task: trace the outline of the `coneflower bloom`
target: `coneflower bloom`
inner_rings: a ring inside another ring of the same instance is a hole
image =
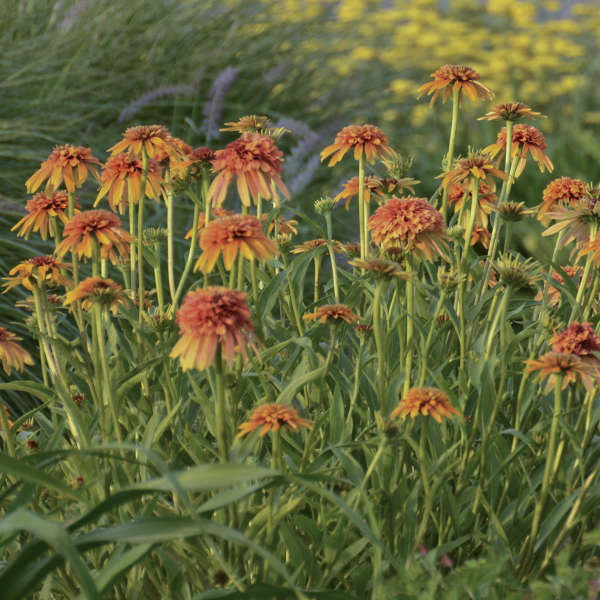
[[[279,197],[275,189],[276,186],[286,198],[290,198],[289,193],[281,178],[283,154],[276,146],[270,137],[254,133],[244,133],[240,138],[227,145],[225,149],[216,151],[216,157],[213,162],[213,168],[217,175],[211,184],[207,196],[214,206],[220,206],[224,201],[230,183],[235,177],[239,196],[245,206],[250,206],[252,198],[256,204],[259,197],[272,200],[278,204]]]
[[[501,170],[497,169],[491,161],[489,156],[481,152],[475,152],[464,158],[457,159],[448,171],[438,176],[442,181],[442,186],[447,187],[456,184],[464,184],[475,179],[484,182],[493,187],[493,176],[505,179],[505,174]]]
[[[479,242],[486,249],[488,250],[491,239],[491,234],[487,228],[476,223],[475,223],[473,227],[470,244],[471,246],[475,246]],[[466,231],[462,237],[464,238],[466,235]]]
[[[179,159],[171,160],[169,166],[169,170],[172,177],[183,179],[188,176],[191,177],[196,177],[202,174],[205,168],[212,167],[212,162],[216,157],[216,152],[212,149],[208,147],[197,147],[186,153]]]
[[[219,218],[230,216],[234,216],[235,212],[220,208],[213,208],[211,211],[212,220]],[[206,224],[206,217],[204,213],[198,215],[197,233],[200,237],[200,230],[204,228]],[[191,239],[193,228],[188,230],[183,239]],[[209,223],[212,221],[209,219]]]
[[[86,181],[89,171],[97,180],[98,176],[97,166],[101,166],[100,161],[93,156],[90,148],[70,145],[63,145],[55,148],[46,161],[43,162],[39,170],[34,173],[26,182],[27,192],[34,193],[46,180],[46,191],[56,190],[63,181],[68,191],[72,193]]]
[[[524,124],[516,124],[513,130],[512,135],[511,158],[519,157],[519,160],[516,166],[515,176],[519,177],[525,168],[527,153],[530,153],[532,157],[537,163],[541,172],[547,169],[550,173],[554,168],[553,164],[548,156],[544,152],[547,146],[543,134],[536,128],[532,126]],[[497,142],[488,146],[482,151],[493,157],[499,154],[499,160],[505,155],[506,143],[506,128],[503,128],[497,137]]]
[[[315,312],[304,315],[303,319],[314,320],[320,319],[322,323],[338,324],[342,322],[351,323],[359,318],[358,316],[353,313],[350,307],[344,304],[333,304],[331,305],[323,305],[317,308]]]
[[[269,219],[269,217],[269,215],[263,214],[261,220],[263,227],[267,222],[267,218],[269,220],[267,229],[267,233],[270,235],[274,234],[275,230],[276,223],[279,236],[290,236],[298,234],[297,226],[299,221],[292,219],[287,220],[281,217]]]
[[[331,156],[328,166],[332,166],[341,160],[348,151],[353,150],[355,160],[359,160],[363,153],[369,163],[373,163],[376,158],[382,158],[388,156],[393,156],[395,153],[388,143],[387,137],[382,130],[375,126],[368,124],[362,125],[351,125],[343,128],[336,136],[333,144],[328,146],[321,151],[321,162]]]
[[[101,186],[94,205],[98,204],[102,198],[108,194],[108,201],[112,210],[123,214],[130,200],[136,203],[140,201],[143,167],[141,160],[128,153],[120,153],[110,157],[103,168],[100,178]],[[144,195],[149,198],[158,199],[162,192],[162,173],[160,165],[156,160],[150,159],[148,163],[148,169]]]
[[[125,295],[121,286],[109,278],[95,277],[90,277],[80,282],[78,286],[66,294],[64,305],[70,305],[78,301],[82,301],[82,306],[85,310],[90,311],[95,303],[104,308],[109,308],[113,314],[117,315],[119,305],[127,305],[130,301]]]
[[[5,293],[17,285],[21,285],[31,291],[44,285],[48,287],[55,287],[69,284],[70,280],[63,272],[71,266],[57,260],[54,256],[49,255],[47,256],[37,256],[21,262],[9,271],[9,277],[5,277]]]
[[[321,248],[325,251],[327,248],[328,241],[322,238],[316,238],[318,239],[309,240],[302,243],[294,247],[290,252],[294,254],[298,254],[311,251],[316,248]],[[334,251],[339,253],[343,252],[343,248],[341,243],[334,239],[332,243]]]
[[[442,418],[450,418],[453,414],[460,415],[459,411],[452,406],[446,394],[441,390],[437,388],[411,388],[401,400],[399,404],[391,414],[391,418],[411,416],[409,417],[414,418],[419,415],[432,416],[438,423],[442,423]]]
[[[26,210],[28,214],[15,224],[11,231],[18,229],[17,235],[25,237],[27,239],[32,231],[40,233],[43,240],[47,239],[48,235],[54,237],[54,232],[50,226],[51,218],[55,217],[64,223],[68,221],[67,211],[68,209],[68,192],[60,191],[46,193],[42,192],[38,193],[26,203]],[[80,205],[75,198],[75,212],[79,212]]]
[[[478,118],[478,120],[500,120],[514,122],[523,119],[545,118],[545,116],[538,112],[534,111],[528,106],[521,102],[510,102],[496,105],[493,110]]]
[[[11,370],[13,368],[20,372],[24,371],[24,365],[34,365],[33,361],[29,353],[16,342],[21,338],[10,332],[4,327],[0,327],[0,360],[2,363],[4,371],[10,376]]]
[[[176,157],[180,155],[180,150],[173,137],[165,127],[160,125],[148,125],[128,128],[125,132],[122,140],[107,150],[114,155],[124,152],[128,152],[140,159],[143,154],[142,149],[145,149],[146,153],[149,158],[162,157],[165,155]]]
[[[549,394],[554,387],[556,381],[556,377],[562,377],[562,382],[561,387],[563,390],[571,383],[576,384],[579,380],[589,392],[593,391],[594,387],[599,383],[598,369],[578,356],[573,354],[550,352],[540,357],[538,360],[529,360],[525,361],[527,374],[539,370],[537,377],[541,380],[548,378],[544,391]]]
[[[237,132],[241,134],[246,133],[259,133],[267,129],[270,123],[270,119],[266,116],[250,115],[241,117],[237,122],[226,122],[224,127],[219,129],[220,131]]]
[[[441,214],[424,198],[407,197],[400,198],[393,197],[384,205],[378,208],[376,212],[369,218],[368,225],[374,242],[385,250],[392,247],[400,248],[404,251],[422,255],[432,261],[436,254],[444,256],[444,252],[446,236],[445,231],[445,223]]]
[[[538,212],[538,219],[546,224],[548,221],[547,213],[553,210],[558,206],[571,206],[575,205],[585,197],[587,192],[587,187],[586,183],[578,179],[567,177],[561,177],[550,182],[543,191],[543,199]]]
[[[596,335],[592,324],[588,322],[583,323],[573,322],[565,329],[559,333],[555,332],[550,342],[552,345],[552,351],[558,353],[574,354],[583,359],[588,360],[596,366],[596,368],[600,367],[600,360],[594,356],[594,352],[600,352],[600,336]]]
[[[498,199],[495,193],[495,186],[480,180],[478,184],[478,203],[476,217],[476,222],[484,227],[488,227],[489,215]],[[453,207],[455,212],[460,212],[462,206],[466,202],[466,206],[470,206],[472,189],[470,185],[462,183],[456,183],[450,187],[448,195],[448,204]],[[467,219],[468,215],[463,212],[463,219]]]
[[[312,428],[311,422],[301,418],[296,410],[291,406],[273,403],[258,406],[252,413],[249,420],[239,426],[238,438],[260,429],[259,436],[264,436],[270,431],[279,431],[282,427],[289,428],[296,431],[300,428]]]
[[[357,259],[353,259],[348,263],[363,270],[377,278],[385,280],[397,279],[408,280],[413,278],[414,273],[404,271],[399,263],[393,261],[382,259],[369,259],[365,260]]]
[[[171,358],[180,358],[181,367],[184,371],[195,367],[199,370],[204,370],[213,363],[219,344],[226,360],[231,363],[238,352],[247,359],[246,344],[250,344],[258,354],[253,342],[254,331],[246,301],[246,293],[227,289],[222,287],[210,287],[188,293],[176,315],[176,321],[180,328],[181,337],[170,354]]]
[[[418,97],[419,98],[426,94],[431,97],[430,105],[433,105],[441,91],[443,102],[452,97],[454,89],[459,91],[459,100],[462,100],[463,92],[470,100],[474,101],[478,98],[489,100],[493,97],[493,92],[479,81],[480,75],[473,69],[467,66],[446,64],[437,69],[431,76],[433,80],[420,86]]]
[[[204,274],[212,271],[221,252],[223,253],[223,261],[226,269],[230,270],[239,252],[247,259],[269,259],[278,253],[277,245],[266,237],[258,219],[251,215],[234,215],[213,220],[207,226],[200,230],[199,241],[203,253],[196,262],[195,269],[201,269]]]
[[[129,250],[129,244],[133,241],[129,233],[122,228],[120,219],[116,215],[104,210],[91,210],[81,212],[73,217],[66,225],[64,231],[64,238],[57,248],[57,253],[60,258],[68,251],[72,251],[80,258],[92,258],[95,239],[99,245],[101,258],[109,258],[113,263],[117,259],[116,250],[121,257],[127,257]]]
[[[371,195],[372,193],[378,196],[381,200],[385,200],[386,197],[382,190],[383,186],[382,180],[378,177],[374,175],[369,175],[365,177],[364,184],[364,197],[365,201],[370,203]],[[342,191],[334,197],[334,201],[338,202],[343,199],[346,199],[345,206],[347,211],[349,208],[351,199],[359,194],[359,177],[353,177],[344,183]]]

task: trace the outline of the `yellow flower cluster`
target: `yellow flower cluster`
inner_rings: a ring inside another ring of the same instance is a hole
[[[319,35],[309,35],[297,46],[300,54],[318,51],[329,57],[330,64],[340,76],[350,76],[367,65],[376,68],[377,63],[399,75],[386,83],[388,87],[379,107],[383,120],[394,120],[406,112],[401,105],[405,102],[413,126],[420,128],[429,117],[423,107],[414,103],[416,91],[425,76],[442,64],[467,64],[479,72],[489,87],[496,91],[498,102],[526,97],[528,104],[541,108],[559,102],[565,115],[575,110],[571,96],[587,82],[584,73],[585,57],[593,55],[600,45],[600,13],[595,2],[576,4],[566,13],[563,3],[553,0],[457,0],[445,4],[435,0],[280,0],[277,4],[277,14],[270,17],[286,22],[305,22],[310,33],[310,24],[319,21]],[[590,112],[590,122],[597,123],[598,116]]]

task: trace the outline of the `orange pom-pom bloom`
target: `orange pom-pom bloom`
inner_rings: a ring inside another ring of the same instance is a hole
[[[55,287],[70,284],[70,279],[62,273],[70,266],[57,260],[54,256],[49,255],[47,256],[39,256],[28,259],[20,263],[9,271],[10,276],[4,279],[8,282],[5,284],[5,293],[17,285],[21,285],[31,291],[44,285],[48,287]]]
[[[46,179],[46,191],[55,191],[64,180],[65,186],[69,192],[73,193],[77,187],[81,187],[86,180],[89,172],[97,179],[99,174],[95,166],[101,166],[100,161],[93,156],[90,148],[80,146],[64,145],[55,148],[46,161],[43,162],[39,170],[34,173],[25,183],[28,193],[34,193]]]
[[[120,153],[109,158],[101,173],[100,180],[101,186],[94,205],[98,204],[102,198],[108,194],[108,201],[112,210],[123,214],[130,198],[135,203],[139,202],[141,194],[142,175],[143,169],[142,161],[127,153]],[[156,160],[150,159],[148,163],[148,169],[144,195],[149,198],[158,199],[162,192],[162,174],[160,165]]]
[[[352,312],[351,308],[344,304],[333,304],[331,305],[323,305],[317,308],[315,312],[304,315],[303,319],[314,320],[320,319],[322,323],[338,324],[342,322],[351,323],[359,319],[359,317]]]
[[[78,301],[82,301],[82,306],[85,310],[90,311],[95,303],[103,307],[110,308],[111,312],[116,315],[118,311],[119,305],[125,305],[129,303],[129,299],[125,295],[121,286],[109,278],[95,277],[87,278],[80,282],[78,286],[71,291],[67,292],[64,303],[65,307]]]
[[[82,212],[74,216],[66,225],[64,231],[64,238],[57,248],[57,253],[61,258],[69,249],[80,258],[91,258],[93,253],[94,239],[98,242],[100,249],[100,257],[108,258],[114,263],[117,258],[115,249],[121,257],[127,257],[129,249],[129,244],[133,241],[129,233],[122,228],[120,219],[116,215],[104,210],[91,210]]]
[[[283,427],[289,428],[295,431],[302,427],[311,429],[312,425],[310,421],[300,418],[297,411],[293,407],[274,403],[258,406],[250,416],[250,420],[240,425],[239,428],[238,438],[260,429],[259,436],[264,436],[270,431],[278,431]]]
[[[596,335],[592,324],[588,322],[583,323],[573,322],[565,329],[559,333],[555,333],[551,340],[552,348],[552,352],[561,353],[573,354],[585,359],[591,359],[600,367],[600,360],[593,355],[594,352],[600,352],[600,336]]]
[[[475,152],[464,158],[457,159],[449,170],[438,177],[443,177],[442,184],[445,187],[458,183],[465,184],[475,179],[481,181],[485,181],[488,185],[493,185],[493,176],[505,179],[506,177],[504,173],[495,167],[487,155],[479,152]]]
[[[433,80],[422,85],[418,91],[418,99],[426,94],[431,97],[430,105],[433,105],[441,91],[443,102],[452,97],[454,90],[458,90],[459,96],[459,101],[462,100],[463,92],[470,100],[474,101],[478,98],[489,100],[493,97],[493,92],[479,81],[480,75],[472,68],[462,65],[454,65],[446,64],[437,69],[431,76]]]
[[[489,184],[479,180],[478,187],[478,204],[475,222],[486,228],[489,222],[489,215],[498,199],[495,193],[495,186]],[[453,206],[455,212],[459,212],[464,202],[469,206],[471,202],[471,186],[467,184],[456,183],[450,187],[448,195],[448,201],[449,205]],[[463,221],[468,220],[468,215],[466,211],[463,214]]]
[[[263,259],[267,260],[278,253],[277,245],[266,237],[258,219],[251,215],[243,215],[238,214],[212,220],[207,226],[200,230],[199,235],[200,246],[203,252],[196,263],[195,269],[201,269],[204,274],[212,271],[221,252],[223,253],[223,260],[226,270],[231,269],[239,252],[247,259]]]
[[[275,203],[279,203],[279,197],[275,189],[275,185],[286,198],[290,198],[289,193],[281,178],[283,152],[278,149],[270,137],[256,133],[244,133],[240,138],[227,145],[225,149],[216,151],[216,157],[213,162],[213,168],[218,174],[211,184],[208,193],[209,200],[213,205],[220,206],[223,202],[232,179],[236,178],[237,190],[241,200],[245,206],[251,206],[251,198],[257,204],[259,196],[265,199],[272,199]]]
[[[219,343],[226,360],[231,363],[238,352],[247,359],[246,344],[250,345],[258,353],[253,341],[254,331],[246,301],[246,293],[232,290],[222,287],[209,287],[188,293],[176,315],[176,320],[180,328],[181,337],[170,354],[171,358],[180,357],[181,366],[184,371],[193,368],[204,370],[213,363]]]
[[[352,125],[345,127],[337,134],[333,144],[328,146],[321,151],[321,162],[331,156],[328,166],[333,166],[342,159],[348,151],[353,150],[355,160],[359,160],[363,153],[369,163],[373,163],[376,158],[381,158],[387,156],[393,156],[395,153],[389,145],[387,137],[382,130],[375,126],[368,124],[362,125]]]
[[[34,365],[33,361],[29,353],[16,342],[22,338],[20,338],[3,327],[0,327],[0,360],[6,373],[10,375],[12,367],[18,371],[22,372],[25,365]]]
[[[181,153],[180,147],[174,138],[164,126],[158,125],[149,125],[145,126],[138,126],[129,128],[125,131],[123,139],[107,150],[113,155],[124,152],[128,152],[141,159],[143,154],[142,149],[145,149],[146,153],[149,158],[157,158],[162,159],[166,156],[178,158]]]
[[[550,159],[544,152],[547,146],[543,134],[536,128],[532,126],[524,124],[516,124],[513,130],[512,135],[511,158],[519,157],[514,176],[519,177],[525,168],[526,163],[527,153],[530,153],[532,157],[537,163],[539,168],[543,173],[546,168],[549,172],[553,171],[554,167]],[[506,146],[506,128],[503,128],[497,137],[497,142],[488,146],[482,151],[494,158],[499,153],[499,158],[504,157]]]
[[[538,219],[547,225],[548,220],[547,213],[559,206],[564,206],[575,205],[585,197],[587,192],[587,188],[586,183],[578,179],[567,177],[561,177],[550,182],[543,191],[543,201],[539,208]]]
[[[450,418],[453,414],[460,415],[459,411],[454,408],[450,403],[447,395],[441,390],[437,388],[410,388],[397,407],[391,414],[391,418],[411,416],[409,417],[414,418],[419,415],[430,415],[440,424],[443,418]]]
[[[376,212],[369,218],[368,225],[375,243],[385,249],[392,247],[398,247],[418,255],[423,255],[430,260],[434,259],[436,254],[444,257],[444,252],[446,237],[444,220],[440,212],[433,208],[425,198],[404,197],[400,198],[393,197],[384,205],[378,208]]]
[[[48,235],[54,238],[54,232],[50,224],[50,218],[55,217],[64,223],[68,221],[67,211],[68,207],[68,194],[63,191],[49,192],[51,193],[40,192],[27,202],[26,207],[28,214],[15,224],[11,231],[18,229],[17,235],[25,237],[27,239],[32,231],[40,233],[43,240],[47,239]],[[76,199],[74,204],[75,212],[79,212],[80,207]]]

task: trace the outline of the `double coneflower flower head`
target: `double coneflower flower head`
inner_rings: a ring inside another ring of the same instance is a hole
[[[479,81],[480,75],[472,68],[462,65],[456,65],[446,64],[437,69],[431,76],[433,80],[422,85],[419,89],[418,99],[425,95],[431,96],[430,106],[433,104],[441,92],[443,102],[452,97],[455,90],[457,90],[459,95],[460,102],[464,93],[472,102],[479,98],[488,100],[493,98],[493,92]]]
[[[69,201],[67,192],[61,191],[55,191],[53,192],[41,192],[36,194],[26,203],[26,210],[28,214],[15,224],[11,231],[18,230],[17,235],[25,237],[27,239],[32,231],[40,233],[43,240],[47,239],[48,235],[54,238],[54,232],[51,223],[53,218],[59,219],[64,224],[69,220],[67,214]],[[74,206],[75,212],[79,212],[79,204],[75,199]]]
[[[375,126],[368,124],[362,125],[351,125],[343,128],[336,136],[333,144],[328,146],[321,151],[321,162],[330,157],[328,166],[333,166],[342,159],[347,152],[353,150],[354,160],[359,160],[363,154],[369,163],[373,163],[376,158],[382,158],[395,155],[393,149],[389,146],[387,137],[382,130]]]

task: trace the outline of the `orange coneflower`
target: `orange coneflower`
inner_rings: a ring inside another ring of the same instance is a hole
[[[500,120],[513,122],[522,119],[526,119],[545,118],[545,116],[538,112],[534,111],[528,106],[521,102],[510,102],[496,105],[493,110],[478,118],[478,120]]]
[[[453,414],[460,415],[460,412],[453,407],[450,403],[447,395],[441,390],[437,388],[411,388],[401,400],[399,404],[390,415],[392,419],[398,416],[414,418],[419,415],[430,415],[440,424],[443,418],[450,418]]]
[[[431,76],[433,80],[420,86],[418,98],[426,94],[431,96],[430,105],[433,105],[439,94],[443,89],[442,100],[444,102],[453,95],[453,90],[458,90],[459,94],[459,101],[462,100],[463,91],[470,100],[475,101],[478,97],[484,99],[491,99],[493,96],[493,92],[479,81],[480,75],[472,68],[462,65],[454,65],[446,64],[437,69]]]
[[[319,319],[323,323],[327,322],[336,324],[342,322],[351,323],[359,318],[358,316],[353,313],[350,307],[344,304],[334,304],[330,305],[323,305],[317,308],[316,312],[304,315],[303,319],[314,320]]]
[[[83,309],[90,311],[95,303],[103,307],[110,308],[111,312],[116,315],[120,304],[125,305],[129,303],[129,299],[124,295],[123,288],[111,279],[96,276],[87,278],[80,282],[78,286],[67,293],[64,302],[65,306],[69,305],[81,300]]]
[[[316,238],[318,239],[308,240],[294,247],[290,252],[296,254],[307,252],[312,250],[316,248],[323,248],[324,252],[327,248],[328,241],[322,238]],[[332,244],[335,252],[342,252],[343,250],[342,244],[338,240],[333,240]]]
[[[219,218],[235,215],[235,212],[220,208],[212,208],[211,211],[212,220]],[[200,234],[200,230],[206,226],[206,216],[204,213],[198,215],[198,220],[197,231],[198,237]],[[191,239],[193,228],[192,228],[187,231],[183,239]],[[209,223],[212,221],[209,219]]]
[[[29,353],[16,342],[21,338],[10,332],[4,327],[0,327],[0,360],[2,363],[4,371],[9,375],[11,374],[11,369],[14,368],[18,371],[22,372],[25,365],[34,365],[33,361]]]
[[[246,303],[246,293],[227,289],[222,287],[210,287],[188,293],[176,315],[176,320],[180,328],[181,337],[170,354],[171,358],[180,357],[182,369],[187,370],[194,367],[200,370],[206,369],[214,361],[219,343],[227,361],[231,363],[239,351],[246,360],[246,344],[250,344],[258,354],[252,340],[254,331],[250,316],[250,311]]]
[[[137,204],[141,194],[141,188],[143,168],[141,160],[128,153],[120,153],[110,157],[103,168],[100,178],[101,187],[94,204],[95,207],[102,198],[108,194],[108,201],[112,210],[123,214],[130,199]],[[148,162],[148,169],[145,190],[145,197],[158,199],[163,191],[162,186],[162,174],[160,164],[151,158]]]
[[[164,126],[158,125],[148,125],[128,128],[125,132],[122,140],[107,150],[113,155],[125,152],[129,152],[138,158],[142,157],[144,148],[149,158],[162,157],[166,155],[176,157],[180,156],[180,149],[174,138]]]
[[[50,226],[50,221],[51,217],[56,217],[64,223],[68,221],[67,211],[68,209],[68,194],[63,191],[49,192],[51,193],[40,192],[27,202],[26,207],[28,214],[15,224],[11,231],[18,229],[17,235],[25,237],[27,239],[32,231],[40,233],[43,240],[47,239],[48,235],[54,237],[54,232]],[[75,198],[74,206],[75,212],[79,212],[79,204]]]
[[[321,162],[331,155],[328,166],[332,166],[339,162],[347,152],[353,149],[354,153],[354,159],[357,160],[364,154],[369,163],[373,163],[376,158],[388,156],[393,156],[395,153],[389,145],[387,137],[382,130],[375,126],[368,124],[362,125],[351,125],[343,128],[336,136],[333,144],[328,146],[321,151]]]
[[[179,159],[170,161],[169,170],[172,177],[183,179],[188,176],[191,177],[197,177],[203,173],[204,169],[212,166],[212,161],[216,158],[216,154],[214,150],[208,147],[197,147],[187,152]]]
[[[543,191],[543,200],[539,208],[538,219],[545,224],[548,222],[547,213],[559,206],[575,205],[584,198],[587,192],[587,187],[586,183],[578,179],[567,177],[561,177],[550,182]]]
[[[116,215],[104,210],[88,210],[75,215],[66,225],[64,231],[64,238],[57,248],[57,253],[61,258],[69,250],[77,254],[79,258],[92,258],[95,239],[99,245],[101,258],[109,258],[113,263],[117,258],[115,248],[121,257],[126,257],[129,250],[129,244],[133,241],[129,233],[122,228],[120,219]]]
[[[5,278],[6,281],[4,293],[16,286],[21,285],[32,292],[35,287],[39,287],[43,284],[49,287],[54,287],[70,284],[69,278],[62,273],[70,266],[57,260],[54,256],[49,255],[47,256],[38,256],[21,262],[9,271],[10,276]]]
[[[267,260],[278,253],[277,245],[266,237],[258,219],[251,215],[234,214],[236,215],[219,218],[212,221],[199,232],[199,242],[203,253],[196,262],[195,270],[201,269],[204,274],[212,271],[221,252],[223,252],[223,259],[226,270],[230,270],[239,252],[249,260],[254,258]]]
[[[478,184],[478,203],[476,217],[476,222],[482,226],[487,227],[489,220],[489,215],[497,201],[497,197],[494,186],[480,180]],[[448,195],[448,201],[449,205],[453,206],[455,212],[460,212],[461,208],[466,201],[468,207],[471,202],[471,186],[463,183],[455,183],[450,189]],[[464,212],[463,219],[467,219],[468,215]]]
[[[213,162],[213,168],[218,174],[211,184],[208,193],[208,198],[214,205],[219,206],[223,203],[231,180],[235,177],[240,198],[245,206],[251,206],[251,198],[258,204],[258,198],[271,199],[277,204],[279,199],[275,186],[289,199],[289,193],[280,176],[282,169],[282,160],[283,154],[276,146],[270,137],[254,133],[244,133],[240,138],[227,145],[225,149],[216,151],[216,157]]]
[[[546,168],[550,173],[554,168],[553,164],[549,158],[544,152],[547,146],[543,134],[536,128],[532,126],[524,124],[517,124],[513,130],[512,135],[511,158],[519,157],[519,160],[516,166],[515,176],[519,177],[525,168],[527,153],[529,152],[543,173]],[[498,158],[501,159],[505,152],[506,146],[506,128],[503,128],[497,137],[497,142],[488,146],[482,151],[494,157],[500,153]]]
[[[458,183],[463,185],[475,179],[486,183],[493,186],[493,176],[505,179],[505,175],[501,170],[497,169],[491,161],[489,156],[481,152],[473,152],[468,157],[457,159],[448,171],[438,176],[438,178],[442,178],[442,186],[447,187]]]
[[[397,279],[407,280],[412,279],[414,274],[411,272],[404,271],[399,263],[384,259],[372,259],[362,260],[357,258],[349,261],[350,265],[360,268],[361,270],[371,274],[375,277],[386,280]]]
[[[86,181],[89,171],[97,180],[98,174],[96,166],[101,166],[100,161],[93,156],[90,148],[70,145],[62,145],[55,148],[46,161],[43,162],[39,170],[34,173],[25,183],[28,193],[34,193],[46,179],[46,191],[56,190],[64,180],[67,190],[72,193]]]
[[[555,332],[551,340],[552,348],[552,352],[559,353],[573,354],[583,359],[590,359],[597,367],[600,366],[600,359],[596,358],[593,353],[600,352],[600,336],[596,335],[592,324],[588,322],[581,323],[577,322],[573,322],[565,329],[559,333]]]
[[[383,186],[382,180],[378,177],[374,175],[369,175],[365,177],[364,184],[364,198],[366,202],[370,202],[371,197],[371,193],[377,195],[381,200],[385,200],[386,197],[382,190]],[[344,183],[342,191],[334,197],[334,201],[338,202],[343,199],[346,199],[345,206],[347,211],[349,208],[351,199],[359,194],[359,177],[353,177]]]
[[[584,360],[577,355],[552,352],[548,352],[536,360],[529,360],[525,361],[527,374],[535,371],[539,371],[538,376],[540,380],[548,376],[548,380],[544,389],[545,393],[550,393],[554,387],[556,381],[556,377],[562,377],[562,390],[567,387],[569,383],[577,383],[578,380],[582,382],[586,389],[591,392],[600,380],[597,367]]]
[[[475,246],[479,242],[486,249],[488,250],[491,239],[491,234],[487,228],[476,223],[475,223],[473,227],[470,243],[471,246]],[[466,230],[462,238],[465,239],[466,237]]]
[[[237,122],[225,122],[226,127],[220,128],[220,131],[237,132],[241,134],[246,133],[259,133],[267,129],[270,123],[269,117],[256,115],[249,115],[241,117]]]
[[[425,198],[408,197],[399,198],[393,197],[370,217],[368,223],[374,242],[385,249],[396,247],[408,252],[413,252],[433,260],[435,254],[443,256],[446,236],[445,231],[445,223],[441,213],[434,208]]]
[[[259,436],[264,436],[270,431],[278,431],[283,427],[288,427],[296,431],[302,427],[311,429],[312,425],[310,421],[300,418],[298,413],[293,407],[274,403],[271,403],[260,406],[254,410],[250,416],[249,421],[241,424],[238,429],[240,430],[237,437],[239,438],[260,428]]]
[[[268,221],[267,233],[270,235],[274,234],[275,230],[276,223],[279,236],[290,236],[298,234],[297,226],[299,221],[292,219],[286,220],[281,217],[269,219],[269,215],[263,214],[261,218],[263,227]]]

